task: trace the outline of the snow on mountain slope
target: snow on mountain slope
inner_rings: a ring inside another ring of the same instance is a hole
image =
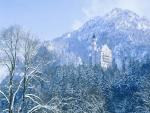
[[[133,57],[138,59],[142,59],[146,54],[150,54],[150,21],[145,18],[139,16],[133,12],[128,10],[124,10],[116,8],[117,9],[114,9],[103,17],[96,17],[92,19],[85,23],[82,27],[77,30],[70,33],[67,33],[60,37],[55,39],[51,43],[59,55],[63,50],[63,54],[67,54],[70,53],[75,55],[73,56],[79,57],[81,58],[83,62],[87,63],[89,61],[88,57],[89,53],[89,48],[93,34],[95,34],[95,35],[97,39],[97,46],[100,47],[105,44],[106,44],[112,49],[113,53],[113,58],[122,60],[123,58],[128,57]],[[76,61],[71,61],[74,62]]]

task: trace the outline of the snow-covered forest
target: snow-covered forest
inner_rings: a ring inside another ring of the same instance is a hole
[[[4,70],[1,76],[3,79],[0,84],[0,113],[150,113],[150,55],[145,56],[142,62],[131,57],[127,58],[122,61],[122,68],[118,69],[114,58],[111,67],[104,71],[99,64],[92,65],[84,63],[79,65],[67,64],[69,65],[58,65],[60,58],[54,51],[50,51],[47,47],[46,42],[40,42],[31,32],[27,32],[20,27],[15,25],[2,30],[0,34],[0,68],[0,73],[4,68]]]

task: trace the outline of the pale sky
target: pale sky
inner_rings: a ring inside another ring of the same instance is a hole
[[[26,29],[29,30],[35,34],[42,40],[50,40],[62,35],[63,34],[74,30],[78,28],[82,25],[88,20],[96,16],[101,16],[113,9],[116,8],[128,9],[133,11],[141,16],[144,16],[150,19],[150,0],[0,0],[0,27],[1,29],[7,27],[11,25],[18,24],[22,26]]]

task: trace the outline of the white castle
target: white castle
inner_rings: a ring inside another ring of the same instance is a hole
[[[100,53],[101,55],[100,62],[101,60],[101,67],[104,69],[108,69],[112,64],[112,52],[110,48],[109,50],[109,48],[106,44],[104,45],[103,45]]]
[[[90,58],[90,63],[93,65],[100,64],[102,68],[106,70],[107,69],[110,67],[111,67],[112,63],[112,52],[110,48],[109,48],[107,44],[103,45],[100,49],[100,46],[98,49],[97,44],[97,40],[95,36],[96,35],[93,35],[90,48],[90,56],[89,54]]]

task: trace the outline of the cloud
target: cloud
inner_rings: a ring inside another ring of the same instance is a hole
[[[95,16],[101,16],[107,12],[114,7],[114,5],[116,1],[117,0],[104,0],[106,1],[102,0],[92,0],[88,3],[89,5],[82,8],[82,12],[83,12],[86,18],[91,18]]]
[[[83,24],[84,23],[80,20],[75,20],[72,25],[72,29],[75,30],[76,30],[82,26]]]

